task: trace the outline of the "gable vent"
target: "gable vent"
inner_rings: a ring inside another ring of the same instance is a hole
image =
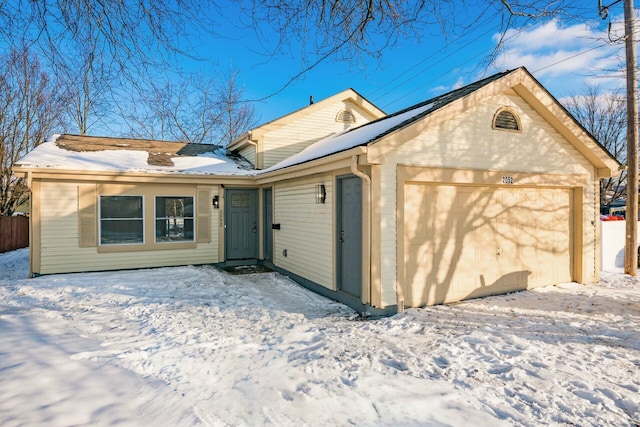
[[[355,123],[356,119],[354,115],[351,112],[344,110],[338,113],[336,117],[336,122],[343,123]]]
[[[520,130],[520,126],[519,121],[516,115],[512,112],[508,110],[499,110],[494,117],[493,127],[496,129],[515,130]]]

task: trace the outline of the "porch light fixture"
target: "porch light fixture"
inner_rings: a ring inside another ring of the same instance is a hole
[[[217,195],[213,197],[212,204],[214,209],[219,209],[219,196]]]
[[[319,204],[324,204],[326,200],[326,189],[324,184],[319,184],[321,185],[316,185],[316,203]]]

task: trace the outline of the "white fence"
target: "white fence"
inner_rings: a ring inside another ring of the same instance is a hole
[[[624,251],[625,245],[626,221],[621,220],[617,221],[601,221],[601,271],[612,271],[624,269]],[[640,242],[640,223],[638,233]]]

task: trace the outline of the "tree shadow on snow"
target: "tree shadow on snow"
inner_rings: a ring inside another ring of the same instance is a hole
[[[619,299],[607,296],[567,293],[546,290],[545,292],[527,291],[466,301],[446,306],[436,306],[417,309],[411,312],[419,319],[429,322],[437,321],[440,329],[448,330],[452,333],[477,330],[486,332],[489,337],[493,332],[511,335],[526,339],[541,341],[549,344],[570,343],[592,343],[610,347],[640,350],[640,333],[635,327],[637,320],[640,316],[640,302],[626,299]]]

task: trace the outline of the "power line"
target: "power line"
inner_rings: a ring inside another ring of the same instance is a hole
[[[543,70],[547,69],[559,64],[575,58],[602,47],[609,44],[610,43],[606,42],[604,43],[596,46],[580,52],[568,57],[563,59],[547,65],[541,68],[535,70],[532,72],[539,72]]]
[[[424,72],[439,65],[445,59],[449,57],[472,44],[476,40],[471,40],[460,48],[427,67],[414,74],[410,77],[378,97],[376,98],[381,98],[389,94],[394,90],[410,81]],[[416,89],[421,89],[448,73],[454,69],[459,67],[495,49],[494,47],[480,51],[477,55],[473,56],[465,61],[446,71],[442,74],[436,77],[431,79]],[[533,23],[530,27],[524,27],[514,32],[504,39],[503,42],[516,37],[529,28],[535,26]],[[385,104],[385,108],[410,95],[410,93],[407,93]],[[493,29],[490,29],[482,34],[481,37],[493,31]],[[406,71],[398,76],[401,76],[407,73]],[[425,62],[427,58],[418,64]],[[439,50],[447,49],[444,47]]]
[[[468,63],[477,58],[485,54],[495,48],[488,48],[447,70],[414,89],[410,92],[404,94],[387,103],[383,104],[385,108],[411,95],[412,92],[422,89],[457,68]],[[547,65],[544,67],[534,70],[533,72],[538,72],[544,70],[582,55],[610,44],[608,41],[575,54],[571,56]],[[469,46],[473,41],[466,44],[461,48],[444,57],[428,67],[413,75],[409,78],[404,80],[392,89],[395,89],[405,84],[413,79],[423,72],[434,67],[439,64],[445,59],[460,51],[464,47]],[[509,40],[519,35],[537,24],[530,25],[532,26],[522,28],[512,34],[504,40]],[[389,94],[392,90],[390,90],[376,98],[381,98]]]
[[[403,80],[382,94],[377,97],[382,98],[386,96],[398,88],[409,82],[424,72],[428,70],[433,68],[444,60],[452,56],[472,44],[476,40],[472,40],[467,43],[461,46],[447,55],[442,58],[437,62],[432,63],[427,67],[422,69]],[[395,82],[397,78],[407,74],[409,72],[407,71],[402,73],[389,82]],[[481,37],[486,35],[494,30],[491,28],[480,36]],[[430,58],[428,57],[422,61],[415,66],[422,64]],[[434,53],[438,53],[447,49],[444,47]],[[390,83],[388,84],[382,87],[388,86]]]
[[[417,63],[411,66],[406,70],[398,74],[393,78],[386,83],[379,87],[369,94],[370,97],[375,97],[375,94],[381,90],[387,87],[394,82],[399,78],[405,75],[410,71],[421,65],[430,59],[435,55],[442,52],[446,51],[449,46],[445,45],[433,53],[428,55]],[[392,88],[381,95],[378,96],[379,99],[385,96],[389,93],[417,76],[420,72],[401,82]],[[493,29],[489,29],[488,31],[479,36],[480,37],[484,36],[489,33],[493,31]],[[464,37],[460,35],[453,43],[457,42]],[[433,67],[436,63],[420,71],[424,71]],[[469,42],[462,46],[466,47],[473,42]],[[468,37],[468,34],[463,35]],[[461,49],[457,49],[456,52],[460,50]]]

